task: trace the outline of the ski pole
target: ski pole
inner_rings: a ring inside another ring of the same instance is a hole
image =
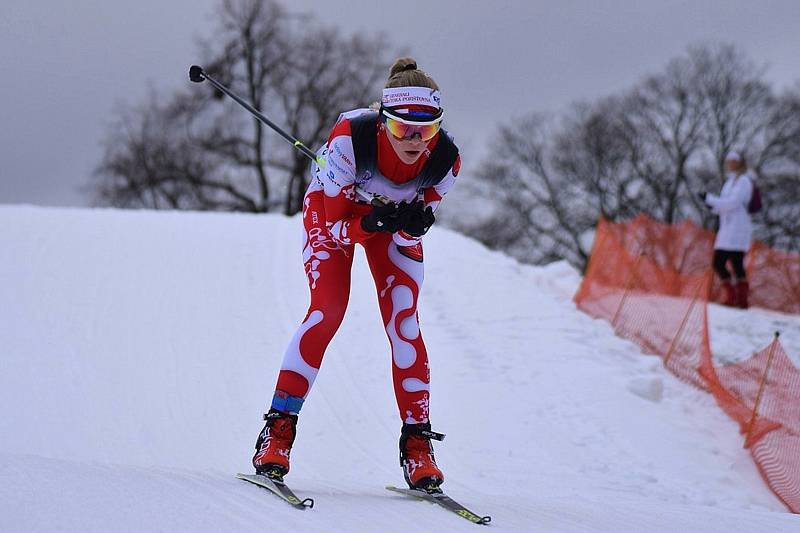
[[[325,167],[325,160],[317,155],[300,141],[286,132],[246,101],[227,88],[205,72],[202,67],[196,65],[192,65],[189,70],[189,79],[193,82],[199,83],[205,80],[207,80],[216,88],[231,98],[247,110],[260,121],[272,129],[302,153],[321,167]]]
[[[288,133],[243,99],[209,75],[199,65],[192,65],[189,70],[189,79],[193,82],[200,83],[206,80],[210,82],[214,87],[234,100],[248,111],[260,121],[269,127],[321,168],[326,168],[326,163],[325,159],[315,153],[299,140]],[[356,186],[356,191],[360,196],[374,205],[385,205],[389,200],[387,198],[365,192]]]

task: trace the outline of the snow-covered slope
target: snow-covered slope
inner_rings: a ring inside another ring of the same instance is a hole
[[[360,252],[355,263],[350,307],[300,419],[289,480],[300,495],[317,499],[315,509],[301,513],[232,475],[246,470],[284,348],[305,312],[308,299],[300,251],[300,220],[285,217],[2,207],[0,219],[0,531],[355,531],[474,530],[475,526],[424,503],[402,499],[384,490],[386,484],[403,484],[396,451],[400,425],[391,389],[389,352],[368,270]],[[585,317],[570,301],[580,279],[569,266],[526,267],[438,226],[426,238],[426,280],[419,314],[431,358],[433,426],[449,435],[436,449],[451,494],[480,513],[493,515],[492,528],[502,531],[799,531],[800,517],[787,514],[761,480],[736,429],[709,396],[677,381],[629,342],[616,338],[606,323]],[[800,320],[755,313],[769,329],[779,320],[787,348],[797,344]],[[753,339],[723,322],[727,345],[762,347],[770,338]]]

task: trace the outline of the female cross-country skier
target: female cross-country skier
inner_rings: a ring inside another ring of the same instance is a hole
[[[392,65],[379,110],[360,109],[343,113],[318,154],[325,160],[324,168],[312,165],[312,180],[304,198],[303,219],[305,234],[303,256],[311,297],[309,309],[285,353],[265,425],[257,440],[253,463],[257,473],[281,480],[290,469],[290,450],[295,438],[298,415],[317,375],[326,349],[342,321],[349,299],[351,267],[356,243],[364,248],[376,287],[382,319],[391,345],[393,384],[402,425],[400,437],[400,462],[409,487],[435,491],[445,479],[435,461],[431,439],[440,440],[445,436],[432,431],[429,419],[429,380],[428,357],[419,327],[417,305],[423,278],[422,238],[435,221],[434,212],[454,182],[460,166],[458,149],[441,126],[443,116],[438,85],[409,58],[400,58]]]

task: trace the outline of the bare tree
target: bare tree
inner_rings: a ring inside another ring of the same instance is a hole
[[[275,82],[280,88],[284,123],[304,140],[310,140],[312,146],[322,144],[340,112],[369,104],[378,99],[380,82],[388,72],[387,45],[380,36],[373,38],[354,36],[344,40],[336,30],[328,29],[305,35],[299,45],[300,53],[294,54],[287,63],[285,75]],[[291,214],[301,209],[308,176],[306,158],[286,145],[282,145],[287,157],[275,161],[275,167],[284,170],[289,174],[284,203],[284,213]],[[301,73],[314,73],[312,78]],[[287,166],[284,161],[292,163]]]
[[[591,229],[596,219],[596,212],[584,204],[586,193],[578,184],[565,180],[551,162],[554,133],[552,121],[543,115],[532,114],[501,128],[492,148],[493,157],[483,163],[477,174],[478,180],[485,184],[485,194],[497,204],[495,215],[476,226],[471,222],[455,221],[457,227],[493,247],[505,250],[515,256],[538,263],[550,262],[565,257],[575,263],[586,262],[587,250],[580,245],[584,230]]]
[[[94,195],[100,203],[138,208],[143,207],[158,209],[208,209],[257,211],[256,207],[249,198],[240,194],[228,180],[216,178],[222,162],[211,154],[198,149],[184,133],[186,114],[172,106],[161,104],[156,95],[152,94],[148,103],[138,107],[120,109],[111,134],[105,141],[105,156],[95,171],[105,177],[95,184]]]
[[[741,50],[731,45],[708,45],[691,47],[686,61],[690,63],[697,85],[697,89],[706,110],[704,134],[705,146],[714,158],[718,177],[724,176],[724,156],[732,149],[744,146],[751,148],[765,125],[763,118],[774,105],[772,90],[763,80],[764,68],[750,61]]]
[[[97,202],[123,207],[138,207],[262,212],[278,210],[290,215],[300,210],[307,181],[308,161],[233,102],[206,85],[188,87],[163,100],[154,94],[145,105],[121,110],[110,129],[104,156],[94,175]],[[219,26],[213,37],[201,43],[205,70],[312,147],[322,144],[341,111],[369,105],[379,93],[380,81],[390,62],[389,46],[381,35],[344,37],[338,31],[319,25],[311,16],[290,14],[274,0],[223,0],[218,9]]]
[[[800,250],[800,224],[795,223],[800,212],[799,193],[800,167],[797,160],[800,143],[800,92],[796,89],[779,96],[763,80],[764,68],[753,63],[739,50],[729,45],[690,48],[689,59],[695,72],[706,109],[704,131],[704,158],[702,163],[697,165],[697,173],[705,178],[705,188],[718,190],[724,179],[724,156],[731,149],[743,150],[756,175],[756,183],[761,190],[766,210],[754,217],[755,237],[771,246],[792,250]]]
[[[767,117],[763,131],[761,149],[752,163],[757,173],[765,208],[756,218],[756,234],[759,239],[771,246],[795,251],[800,250],[800,85],[777,98],[774,106]]]
[[[618,129],[620,137],[628,147],[627,159],[632,171],[641,181],[642,186],[638,188],[636,206],[648,205],[650,214],[668,223],[672,223],[681,217],[699,209],[695,196],[687,193],[693,186],[688,166],[690,161],[700,148],[704,111],[703,101],[697,90],[695,77],[683,60],[672,60],[663,73],[649,76],[631,90],[625,99],[620,114],[621,125]]]
[[[691,47],[686,55],[672,60],[661,73],[650,75],[621,95],[576,105],[560,120],[534,115],[499,128],[491,157],[484,161],[476,176],[479,181],[491,184],[485,195],[495,200],[494,213],[479,224],[457,219],[453,225],[471,233],[491,247],[506,250],[522,260],[539,264],[562,258],[580,268],[586,267],[593,228],[599,216],[619,221],[643,213],[670,224],[689,217],[711,229],[716,220],[695,193],[722,187],[724,155],[731,149],[743,149],[754,164],[768,209],[756,218],[756,235],[770,244],[796,250],[800,245],[800,168],[798,164],[800,136],[800,90],[795,89],[777,98],[763,79],[763,69],[750,62],[739,49],[724,44]]]
[[[624,100],[617,98],[608,98],[593,104],[576,104],[561,124],[560,130],[556,133],[551,156],[554,168],[561,176],[563,181],[571,184],[578,208],[583,207],[582,232],[594,225],[598,216],[612,219],[625,218],[636,213],[630,209],[641,185],[639,177],[631,167],[628,156],[636,150],[636,139],[628,139],[624,113]]]

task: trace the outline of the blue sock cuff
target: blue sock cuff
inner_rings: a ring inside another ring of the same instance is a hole
[[[290,395],[284,391],[276,390],[272,402],[271,407],[280,411],[292,414],[298,414],[304,402],[303,398]]]

